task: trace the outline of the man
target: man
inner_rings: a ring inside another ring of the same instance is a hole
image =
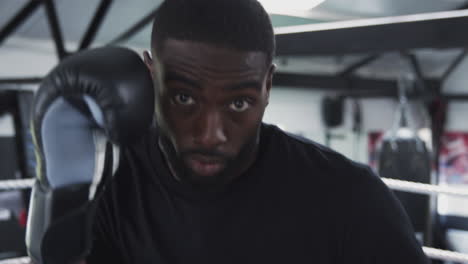
[[[314,143],[288,134],[276,127],[262,123],[263,114],[268,104],[273,75],[274,35],[268,15],[256,0],[168,0],[163,2],[156,15],[152,36],[152,53],[144,52],[144,59],[154,82],[156,123],[138,142],[121,149],[119,168],[100,198],[94,224],[93,247],[86,260],[87,264],[102,263],[207,263],[361,263],[428,263],[415,238],[407,218],[400,205],[385,185],[366,167],[352,162],[341,155]]]

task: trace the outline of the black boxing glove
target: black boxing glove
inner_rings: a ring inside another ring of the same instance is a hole
[[[136,53],[124,48],[106,47],[82,52],[65,59],[44,79],[35,97],[32,118],[32,132],[36,149],[37,167],[37,179],[32,191],[27,227],[26,242],[28,253],[34,262],[40,264],[64,264],[73,262],[84,258],[91,248],[92,236],[92,225],[97,195],[101,189],[104,174],[112,174],[116,167],[118,146],[130,144],[141,137],[151,124],[154,110],[154,95],[151,77],[144,63]]]

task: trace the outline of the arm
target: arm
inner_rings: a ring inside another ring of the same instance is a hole
[[[142,133],[150,126],[153,114],[154,102],[152,81],[146,67],[140,57],[132,51],[124,48],[108,47],[81,52],[66,58],[45,78],[35,96],[32,119],[32,130],[37,160],[37,179],[32,191],[26,238],[27,252],[36,263],[56,264],[71,263],[84,258],[91,248],[94,236],[92,229],[96,208],[97,198],[100,194],[104,176],[113,174],[113,157],[117,146],[123,146],[139,139]]]

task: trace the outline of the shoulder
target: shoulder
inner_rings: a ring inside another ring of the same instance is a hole
[[[353,161],[345,156],[331,149],[312,140],[290,133],[284,131],[275,126],[271,125],[265,124],[263,128],[268,139],[270,150],[283,159],[288,161],[288,163],[306,170],[311,170],[318,172],[337,174],[344,178],[348,178],[352,175],[356,177],[367,178],[371,176],[375,176],[370,168],[366,165]]]
[[[277,184],[284,190],[307,201],[316,200],[326,201],[329,206],[334,206],[338,210],[346,211],[350,204],[372,199],[371,197],[373,190],[382,189],[386,188],[378,176],[377,177],[368,166],[351,160],[343,155],[327,147],[305,138],[287,133],[274,126],[265,126],[269,135],[267,156],[268,166],[267,173],[274,175],[269,177],[270,181],[276,180]]]
[[[274,127],[270,127],[278,141],[284,143],[285,157],[289,163],[295,166],[309,178],[311,178],[313,183],[321,186],[328,187],[331,194],[337,197],[346,198],[346,204],[355,210],[365,214],[372,211],[376,212],[383,208],[393,207],[401,215],[400,205],[392,192],[377,174],[367,165],[353,161],[345,156],[327,147],[305,138],[282,131],[278,128]]]

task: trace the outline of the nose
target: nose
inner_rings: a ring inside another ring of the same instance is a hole
[[[216,111],[209,112],[200,113],[200,117],[196,125],[195,134],[194,139],[196,144],[200,147],[206,149],[212,149],[218,147],[227,141],[224,127],[222,117],[220,113]]]

